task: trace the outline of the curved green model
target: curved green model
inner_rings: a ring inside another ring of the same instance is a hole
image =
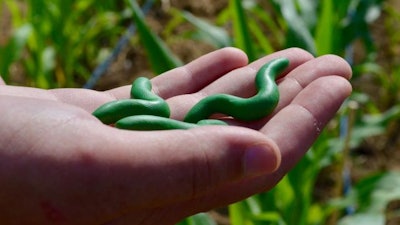
[[[209,96],[199,101],[187,114],[183,122],[169,118],[170,112],[168,105],[165,100],[151,92],[152,87],[149,79],[142,77],[136,79],[131,88],[131,99],[116,100],[105,104],[101,106],[93,112],[93,115],[100,119],[104,124],[114,124],[118,128],[132,130],[158,130],[181,129],[188,129],[202,125],[226,125],[224,121],[208,119],[211,115],[218,113],[227,115],[242,121],[253,121],[261,119],[271,113],[279,102],[279,91],[275,79],[289,64],[289,60],[285,58],[279,58],[269,62],[260,68],[256,75],[255,82],[257,92],[253,97],[247,98],[242,98],[226,94],[218,94]]]
[[[160,130],[183,129],[188,129],[196,127],[203,125],[226,125],[228,124],[220,120],[206,119],[208,120],[202,120],[195,124],[193,123],[189,123],[177,120],[157,116],[147,115],[139,115],[137,116],[132,116],[124,118],[116,122],[115,127],[122,129],[131,130],[143,130],[141,131],[150,130]]]
[[[184,120],[186,122],[195,123],[200,120],[207,118],[216,113],[220,113],[231,116],[237,120],[246,121],[252,121],[261,119],[272,112],[276,106],[279,100],[279,91],[274,79],[289,65],[289,60],[285,58],[280,58],[271,61],[260,68],[260,69],[257,73],[255,80],[257,90],[257,94],[249,98],[242,98],[235,96],[223,94],[212,95],[201,100],[188,112]]]

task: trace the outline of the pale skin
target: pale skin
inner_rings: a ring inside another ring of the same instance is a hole
[[[270,189],[299,161],[327,123],[335,114],[345,99],[351,92],[351,86],[348,80],[351,76],[351,68],[344,60],[336,56],[328,55],[316,58],[301,49],[289,49],[274,53],[249,64],[245,53],[233,48],[225,48],[205,55],[182,67],[172,70],[152,79],[153,91],[168,101],[174,119],[182,119],[187,111],[201,98],[216,93],[225,93],[245,97],[254,94],[254,77],[258,68],[269,60],[281,56],[289,58],[290,66],[279,79],[280,102],[273,114],[261,121],[250,123],[230,122],[235,126],[206,126],[189,130],[139,132],[119,130],[103,124],[91,115],[92,111],[103,103],[117,99],[128,98],[130,85],[103,92],[80,89],[64,89],[44,90],[24,87],[8,86],[0,79],[0,220],[4,224],[134,224],[148,225],[155,224],[173,224],[187,216],[229,204]]]

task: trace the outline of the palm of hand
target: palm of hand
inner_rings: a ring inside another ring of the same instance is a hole
[[[190,214],[224,205],[272,188],[303,155],[352,90],[348,82],[352,72],[347,64],[338,57],[326,56],[314,59],[307,53],[298,49],[290,49],[275,53],[248,65],[244,54],[234,49],[223,49],[204,56],[183,67],[175,69],[153,79],[153,91],[166,100],[170,106],[172,118],[180,120],[193,105],[205,96],[222,93],[245,97],[254,94],[253,84],[255,72],[262,64],[276,57],[286,57],[292,62],[279,82],[280,102],[272,115],[260,121],[245,123],[233,121],[236,126],[227,128],[207,126],[186,131],[138,132],[118,130],[104,125],[90,114],[94,109],[108,101],[129,97],[129,86],[123,87],[104,92],[78,89],[62,89],[46,91],[36,89],[6,86],[0,86],[1,123],[0,182],[2,188],[0,206],[4,209],[0,214],[2,221],[27,222],[18,220],[28,218],[30,223],[103,224],[172,224]],[[16,216],[15,208],[19,209]]]

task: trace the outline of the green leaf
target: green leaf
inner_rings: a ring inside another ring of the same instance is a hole
[[[366,138],[382,134],[385,132],[388,125],[391,121],[394,121],[400,118],[400,105],[396,105],[388,110],[382,113],[370,115],[363,115],[362,119],[356,123],[353,129],[351,140],[351,147],[357,147]]]
[[[191,14],[191,13],[185,11],[181,13],[183,14],[182,15],[186,20],[192,24],[199,30],[199,34],[209,43],[213,45],[218,48],[226,47],[231,45],[231,39],[228,34],[225,30],[206,21],[196,17]]]
[[[268,36],[265,35],[262,29],[261,30],[259,25],[253,21],[249,21],[249,27],[252,33],[253,35],[254,33],[255,38],[257,41],[259,46],[262,50],[263,51],[263,55],[272,53],[274,52],[274,48],[273,48],[271,43],[268,39]]]
[[[307,26],[309,30],[312,30],[319,19],[318,16],[318,12],[317,8],[321,1],[300,0],[299,0],[297,0],[297,6],[299,9],[300,16]]]
[[[8,78],[9,73],[9,68],[13,62],[19,59],[25,46],[28,39],[32,32],[32,28],[30,24],[26,24],[15,30],[13,34],[6,46],[0,48],[0,73],[3,77],[4,80],[7,84],[9,77]]]
[[[339,221],[339,225],[365,224],[370,225],[385,225],[385,211],[389,203],[400,199],[400,189],[398,188],[400,185],[400,172],[387,172],[368,177],[360,181],[355,185],[354,190],[357,197],[349,199],[351,204],[359,207],[356,214],[345,217]]]
[[[229,208],[229,213],[230,221],[231,225],[241,225],[245,224],[246,219],[245,210],[246,212],[245,203],[243,202],[239,202],[234,204],[229,205],[228,210]]]
[[[279,213],[277,212],[265,212],[252,216],[253,219],[257,221],[267,222],[271,222],[267,224],[287,225],[286,224]],[[264,224],[263,222],[262,224]]]
[[[344,217],[343,219],[339,221],[338,225],[363,225],[385,225],[385,221],[384,216],[383,214],[356,214],[356,215]]]
[[[19,27],[23,23],[22,18],[21,11],[19,7],[20,7],[17,1],[11,0],[5,0],[4,2],[7,7],[7,8],[11,14],[12,22],[13,27]]]
[[[252,21],[257,20],[259,20],[267,29],[267,34],[264,34],[264,38],[270,43],[268,44],[272,46],[271,41],[268,39],[272,37],[274,40],[278,41],[278,43],[282,45],[285,38],[284,35],[282,25],[284,24],[281,24],[275,21],[274,17],[267,13],[266,12],[262,7],[258,6],[254,7],[253,7],[250,14],[256,18]],[[258,35],[253,31],[251,27],[250,28],[256,37],[257,39]],[[259,44],[263,45],[262,43]]]
[[[376,19],[376,15],[379,14],[382,9],[382,5],[383,0],[372,0],[366,1],[352,0],[350,5],[348,5],[348,10],[350,12],[345,21],[344,27],[341,29],[343,30],[341,40],[342,38],[342,46],[346,46],[352,43],[355,39],[359,38],[363,40],[364,45],[368,53],[375,53],[375,44],[373,39],[372,34],[369,29],[369,24],[372,19]]]
[[[281,13],[285,20],[288,26],[288,30],[286,42],[286,47],[299,47],[304,49],[314,54],[316,53],[316,49],[313,36],[307,24],[303,19],[298,13],[295,5],[293,0],[275,0],[276,4],[280,6]]]
[[[200,213],[198,214],[197,214],[187,218],[176,225],[217,225],[217,224],[208,214],[204,213]]]
[[[400,182],[400,172],[388,172],[383,176],[375,186],[371,193],[371,204],[366,208],[366,212],[374,213],[375,212],[379,212],[384,213],[387,206],[391,201],[398,200],[400,199],[400,188],[399,190]]]
[[[46,47],[42,53],[41,58],[41,67],[44,73],[47,74],[51,73],[51,71],[53,71],[56,65],[56,53],[54,48],[49,46],[50,47]]]
[[[127,0],[133,12],[133,17],[142,43],[145,48],[148,57],[153,70],[156,74],[160,74],[164,72],[172,69],[182,65],[182,62],[175,57],[173,53],[169,50],[165,43],[154,33],[146,23],[144,15],[137,3],[136,0]]]
[[[251,38],[248,26],[248,20],[245,14],[245,11],[243,7],[242,2],[241,0],[230,0],[230,2],[229,2],[233,20],[234,43],[235,47],[237,47],[241,49],[246,52],[247,56],[248,54],[249,61],[254,61],[256,58],[254,51],[254,47]]]
[[[334,5],[333,0],[322,0],[321,3],[322,10],[317,24],[316,31],[316,35],[315,39],[316,45],[317,55],[322,55],[332,53],[334,53],[334,40],[335,32],[334,9]]]

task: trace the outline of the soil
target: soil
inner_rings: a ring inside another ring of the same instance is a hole
[[[129,84],[138,76],[145,76],[150,77],[154,75],[147,61],[145,52],[140,48],[133,46],[127,46],[105,75],[100,80],[95,87],[96,90],[105,90],[123,85]],[[147,22],[151,25],[152,29],[162,37],[162,32],[170,17],[167,12],[171,7],[189,11],[197,15],[207,19],[213,20],[218,13],[227,6],[228,2],[227,0],[198,0],[194,1],[176,0],[163,0],[161,6],[151,11],[148,16]],[[187,63],[199,57],[216,49],[212,46],[206,43],[200,42],[193,40],[183,38],[179,39],[167,40],[170,48],[174,53],[183,63]],[[175,32],[184,32],[186,28],[184,26]]]

